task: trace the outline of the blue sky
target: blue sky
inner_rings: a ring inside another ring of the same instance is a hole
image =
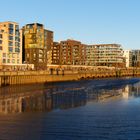
[[[112,43],[117,43],[122,45],[124,49],[140,49],[140,0],[4,0],[0,2],[0,21],[14,21],[19,23],[21,27],[28,23],[38,22],[44,24],[47,29],[54,31],[54,40],[56,41],[65,40],[69,38],[79,40],[84,43],[89,44]]]

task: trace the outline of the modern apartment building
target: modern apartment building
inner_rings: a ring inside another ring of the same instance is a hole
[[[140,50],[132,50],[132,66],[135,67],[140,67]]]
[[[60,53],[61,47],[60,43],[56,42],[53,43],[52,54],[52,59],[51,64],[61,65],[60,64],[60,60],[61,58]]]
[[[75,40],[71,40],[69,39],[65,41],[61,41],[60,43],[54,43],[54,47],[52,51],[53,51],[52,54],[52,62],[53,64],[57,64],[59,63],[61,65],[85,65],[86,53],[86,49],[84,44],[81,44],[81,42]]]
[[[5,22],[0,22],[0,65],[17,65],[22,64],[22,30],[19,30],[19,26],[18,23],[9,21]]]
[[[48,52],[50,52],[52,47],[53,47],[53,32],[45,29],[43,24],[35,23],[31,23],[33,24],[28,24],[26,25],[22,28],[23,32],[23,57],[24,63],[30,64],[34,64],[35,69],[46,69],[47,65],[47,61],[50,59],[47,56]]]
[[[124,50],[123,52],[123,56],[125,59],[126,68],[127,67],[132,67],[132,51],[128,50]]]
[[[86,65],[89,66],[96,66],[98,61],[98,49],[93,45],[87,45],[86,48]]]
[[[98,44],[96,45],[91,45],[87,46],[86,53],[87,58],[86,63],[86,65],[99,66],[109,66],[120,67],[125,65],[124,60],[123,54],[123,50],[121,46],[122,45],[116,44]]]

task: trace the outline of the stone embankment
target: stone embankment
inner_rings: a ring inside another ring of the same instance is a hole
[[[0,74],[0,86],[12,85],[17,84],[25,84],[42,83],[52,82],[67,81],[78,80],[92,78],[90,79],[97,78],[101,78],[114,77],[118,77],[135,76],[139,76],[140,74],[140,69],[136,68],[122,69],[104,69],[98,68],[100,69],[88,70],[59,70],[41,71],[5,71],[1,71]]]

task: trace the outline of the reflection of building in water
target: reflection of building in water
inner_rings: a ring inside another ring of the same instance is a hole
[[[130,90],[130,86],[128,85],[126,85],[123,90],[122,94],[124,99],[128,99]]]
[[[20,93],[14,94],[14,93],[9,95],[9,94],[2,95],[1,93],[0,98],[0,113],[19,113],[23,112],[42,111],[50,111],[53,109],[59,108],[62,109],[71,108],[84,105],[86,104],[86,93],[78,90],[74,90],[63,92],[59,92],[59,91],[52,93],[49,92],[49,90],[38,90],[40,91],[35,91]]]
[[[52,109],[52,105],[51,98],[50,94],[46,94],[42,91],[38,91],[36,92],[29,92],[18,94],[7,95],[2,97],[1,95],[0,100],[0,113],[17,113],[31,111],[48,111]]]
[[[122,94],[123,92],[123,97],[124,99],[128,99],[130,97],[139,97],[140,95],[140,83],[135,83],[137,84],[130,85],[126,85],[125,88],[124,87]]]
[[[131,89],[131,93],[130,91],[129,96],[138,97],[140,97],[140,83],[138,83],[130,86]]]
[[[63,92],[59,93],[59,92],[55,94],[52,94],[52,107],[55,109],[59,108],[64,109],[76,107],[81,106],[86,104],[87,100],[86,92],[85,92],[82,90],[71,90],[69,91]]]
[[[22,100],[19,96],[19,98],[13,97],[14,98],[8,97],[10,98],[0,99],[0,113],[12,113],[21,112],[22,111],[21,108],[21,104]]]
[[[98,87],[100,88],[89,86],[89,88],[69,88],[62,86],[52,86],[45,88],[40,85],[39,86],[39,87],[35,86],[33,89],[32,86],[21,88],[14,87],[0,89],[0,113],[18,113],[22,112],[43,111],[48,112],[54,109],[65,109],[72,108],[85,105],[90,101],[92,102],[95,101],[99,102],[102,101],[107,100],[117,99],[123,96],[123,98],[128,99],[129,96],[136,97],[140,96],[139,91],[140,93],[140,83],[136,83],[138,84],[129,85],[125,84],[125,85],[111,87],[109,86]]]
[[[88,89],[87,93],[88,91],[88,101],[97,101],[98,102],[103,100],[112,99],[116,98],[121,96],[122,90],[123,89],[97,89],[92,88]]]
[[[22,108],[22,112],[37,111],[50,111],[52,108],[51,103],[52,105],[51,98],[50,94],[47,94],[43,93],[43,90],[42,93],[39,93],[33,94],[30,96],[24,97],[22,100],[22,106],[21,104]]]

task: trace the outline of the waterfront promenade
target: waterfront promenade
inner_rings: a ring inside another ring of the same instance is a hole
[[[69,81],[78,80],[91,78],[91,79],[95,78],[99,78],[116,77],[135,76],[139,76],[140,74],[140,69],[138,68],[129,68],[125,69],[107,68],[102,68],[98,67],[98,68],[91,69],[93,68],[87,69],[65,69],[51,69],[44,71],[46,70],[35,71],[31,70],[33,71],[27,70],[29,71],[1,71],[0,74],[0,86],[12,85],[19,84],[25,84],[42,83],[52,82]]]

